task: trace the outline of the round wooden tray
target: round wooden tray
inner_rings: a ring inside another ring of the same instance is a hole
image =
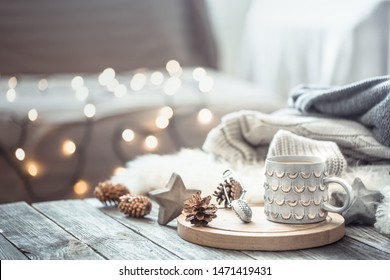
[[[252,223],[243,223],[235,214],[231,209],[220,208],[217,212],[218,217],[213,220],[205,227],[197,227],[184,220],[186,219],[184,213],[177,218],[177,225],[178,235],[185,240],[201,245],[225,249],[277,251],[301,249],[321,246],[333,243],[341,239],[345,233],[344,219],[341,215],[333,213],[328,213],[328,217],[325,221],[317,223],[302,225],[295,225],[278,223],[267,220],[262,207],[252,207]]]

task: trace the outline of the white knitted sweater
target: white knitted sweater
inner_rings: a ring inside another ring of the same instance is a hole
[[[340,175],[346,166],[346,158],[350,163],[359,161],[370,162],[390,161],[390,149],[377,141],[366,127],[354,121],[333,118],[302,115],[298,111],[286,109],[272,114],[265,114],[253,111],[239,111],[225,116],[219,125],[210,131],[203,146],[204,150],[231,162],[249,162],[264,161],[267,155],[292,155],[296,154],[307,155],[319,155],[326,158],[330,173]]]

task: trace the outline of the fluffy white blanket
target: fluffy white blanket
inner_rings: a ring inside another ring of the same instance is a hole
[[[222,175],[223,171],[227,168],[232,168],[238,175],[244,187],[247,191],[245,199],[250,203],[262,203],[264,192],[263,184],[264,180],[264,162],[259,162],[252,164],[244,164],[237,162],[234,167],[223,161],[217,160],[210,154],[198,149],[184,149],[175,154],[163,155],[147,154],[127,163],[126,171],[111,178],[114,183],[122,183],[129,187],[132,192],[140,194],[146,194],[150,191],[157,189],[164,188],[168,182],[173,172],[175,172],[181,176],[185,185],[189,189],[198,189],[202,191],[202,195],[211,195],[220,183],[223,182]],[[377,221],[375,226],[382,234],[390,234],[390,181],[389,166],[360,166],[347,169],[341,176],[351,184],[356,177],[359,177],[368,189],[381,191],[385,198],[379,206],[377,212]],[[330,191],[335,191],[336,186],[330,186]],[[387,174],[384,176],[378,176],[378,174]]]

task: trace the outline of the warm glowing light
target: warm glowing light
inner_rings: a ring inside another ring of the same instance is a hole
[[[84,81],[82,77],[80,76],[76,76],[72,79],[71,84],[72,88],[75,90],[76,90],[83,86],[84,85]]]
[[[107,88],[110,92],[114,92],[119,85],[119,81],[115,78],[114,78],[107,84]]]
[[[204,124],[208,124],[212,121],[213,117],[213,116],[212,112],[208,109],[206,108],[202,108],[198,113],[197,120],[198,118],[199,123]]]
[[[91,118],[95,116],[96,112],[96,107],[92,104],[89,103],[84,106],[84,114],[87,118]]]
[[[27,172],[28,172],[30,176],[34,177],[37,176],[39,171],[38,166],[35,162],[31,162],[27,164]]]
[[[181,71],[181,67],[178,61],[174,60],[171,60],[167,62],[166,67],[166,68],[169,73],[174,75],[180,73]]]
[[[167,127],[168,127],[169,123],[169,119],[164,116],[158,116],[155,121],[156,126],[161,129],[163,129]]]
[[[198,67],[194,69],[192,73],[193,79],[199,82],[200,81],[206,76],[207,76],[207,73],[205,69],[201,67]]]
[[[89,187],[88,183],[84,180],[78,180],[75,184],[74,183],[73,190],[76,195],[83,195],[87,193],[89,189]]]
[[[113,175],[116,176],[122,174],[126,171],[126,168],[125,168],[121,166],[117,167],[116,167],[113,172]]]
[[[74,142],[70,140],[65,140],[62,145],[62,151],[65,156],[69,156],[75,153],[76,149],[76,146]]]
[[[173,114],[173,110],[172,108],[168,106],[164,106],[164,107],[160,109],[160,115],[163,116],[168,119],[172,118]]]
[[[164,76],[161,72],[157,71],[155,72],[153,72],[150,77],[150,80],[153,85],[158,86],[162,84],[164,80]]]
[[[17,148],[15,152],[15,156],[19,161],[23,161],[25,158],[25,153],[23,149],[21,148]]]
[[[14,89],[12,88],[8,90],[6,94],[6,97],[7,101],[11,103],[15,101],[16,97],[16,93]]]
[[[89,90],[86,86],[82,86],[77,89],[75,94],[77,99],[80,101],[84,101],[88,98],[89,94]]]
[[[125,85],[121,84],[119,84],[114,90],[114,95],[119,98],[124,97],[126,95],[127,91],[127,89]]]
[[[183,73],[183,71],[181,67],[177,72],[170,74],[173,76],[180,77]]]
[[[174,95],[180,88],[181,86],[181,80],[177,77],[170,77],[165,84],[164,89],[163,89],[166,94],[170,96]]]
[[[48,83],[47,79],[41,79],[40,81],[39,79],[38,85],[38,89],[41,91],[45,91],[48,87]]]
[[[32,122],[36,121],[38,117],[38,112],[37,110],[33,108],[34,109],[30,109],[28,113],[28,119]]]
[[[17,85],[17,81],[18,82],[16,77],[14,76],[12,77],[8,80],[8,85],[10,89],[14,89]]]
[[[150,135],[146,137],[144,143],[146,149],[149,150],[153,150],[157,148],[158,144],[158,139],[154,136],[152,135]]]
[[[100,74],[98,78],[99,84],[103,86],[107,86],[115,77],[115,70],[112,68],[105,68],[101,74]]]
[[[130,88],[134,91],[138,91],[140,90],[145,86],[146,82],[146,76],[142,73],[136,73],[132,78],[130,84]]]
[[[212,77],[208,76],[204,76],[199,82],[199,89],[200,91],[205,93],[209,92],[213,89],[214,85],[214,81]]]
[[[123,129],[122,136],[123,140],[127,142],[130,142],[134,140],[135,136],[134,132],[130,129],[125,129],[124,131]]]

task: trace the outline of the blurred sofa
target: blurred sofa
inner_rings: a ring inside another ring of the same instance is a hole
[[[213,34],[209,25],[207,10],[203,1],[195,0],[139,1],[117,0],[51,1],[45,0],[29,1],[0,1],[0,94],[0,203],[22,200],[30,202],[44,200],[91,196],[95,185],[107,179],[128,161],[146,153],[172,154],[183,148],[197,148],[201,146],[209,130],[216,125],[224,114],[237,110],[250,109],[270,112],[284,105],[277,97],[272,98],[260,89],[239,79],[220,73],[216,68],[218,56]],[[101,83],[100,78],[105,68],[112,68],[115,72],[114,78],[121,90],[116,91]],[[164,107],[171,107],[173,115],[164,119],[165,125],[157,122]],[[166,64],[170,59],[180,63],[179,71],[166,69]],[[206,80],[205,86],[193,70],[197,68]],[[159,73],[160,83],[152,79],[153,73]],[[145,141],[148,136],[153,136],[149,148]],[[169,91],[170,81],[173,81],[174,91]]]

